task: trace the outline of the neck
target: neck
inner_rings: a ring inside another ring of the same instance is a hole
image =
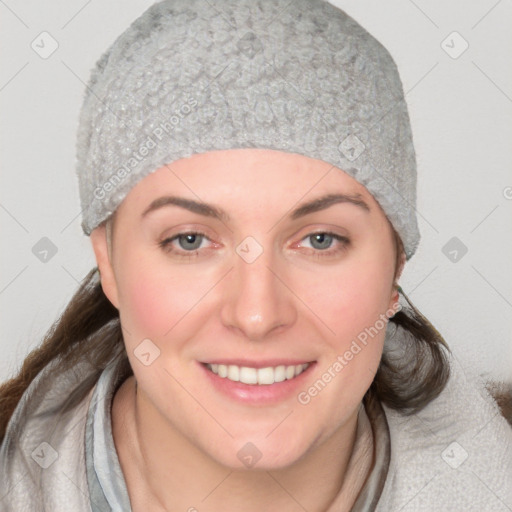
[[[112,410],[113,433],[117,451],[127,486],[133,511],[146,510],[177,510],[205,512],[211,510],[243,510],[247,512],[266,510],[326,511],[339,492],[345,478],[357,430],[357,410],[342,427],[321,444],[315,445],[298,460],[289,466],[273,470],[229,468],[220,464],[199,448],[164,418],[139,388],[136,393],[135,381],[132,376],[121,387],[115,395]]]

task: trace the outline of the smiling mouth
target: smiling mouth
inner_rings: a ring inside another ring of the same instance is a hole
[[[309,367],[311,363],[307,363],[287,366],[281,365],[273,367],[257,368],[247,367],[234,365],[212,364],[205,364],[207,369],[221,378],[225,378],[234,382],[240,382],[244,384],[255,385],[270,385],[288,380],[292,380],[305,371]]]

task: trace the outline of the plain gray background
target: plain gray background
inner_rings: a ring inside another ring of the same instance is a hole
[[[418,251],[405,268],[400,284],[418,309],[433,323],[446,339],[460,363],[488,377],[512,380],[512,105],[512,2],[505,0],[444,1],[440,0],[340,0],[331,2],[345,10],[382,43],[394,57],[400,71],[409,108],[418,162],[418,216],[422,239]],[[2,246],[0,265],[1,350],[0,381],[12,374],[63,309],[84,276],[95,263],[89,240],[81,231],[77,183],[74,173],[75,137],[79,110],[89,73],[99,57],[121,32],[153,2],[146,0],[48,0],[4,0],[0,2],[2,62],[0,80],[2,167],[0,189],[0,215]],[[53,54],[44,59],[32,47],[46,37],[45,50],[50,49],[48,36],[39,35],[47,31],[59,46]],[[38,249],[44,236],[55,246],[56,254],[48,253],[44,262]]]

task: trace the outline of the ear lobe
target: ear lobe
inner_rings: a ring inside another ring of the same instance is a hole
[[[101,283],[103,291],[112,304],[118,309],[118,296],[117,287],[113,267],[110,258],[105,225],[103,224],[96,228],[91,232],[90,237],[96,261],[101,277]]]

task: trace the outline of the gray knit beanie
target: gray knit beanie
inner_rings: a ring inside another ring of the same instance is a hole
[[[338,8],[323,0],[165,0],[153,5],[120,36],[99,60],[92,72],[80,116],[77,145],[77,168],[83,217],[82,228],[87,235],[114,212],[132,188],[148,174],[178,159],[207,151],[254,147],[296,153],[325,161],[343,170],[367,188],[380,205],[403,242],[407,260],[415,253],[420,237],[416,216],[416,161],[408,113],[401,82],[395,63],[386,49],[354,20]]]

